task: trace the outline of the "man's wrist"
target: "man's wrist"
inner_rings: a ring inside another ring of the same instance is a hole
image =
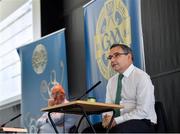
[[[120,124],[120,123],[124,122],[123,116],[121,116],[114,118],[114,119],[116,123],[116,124]]]

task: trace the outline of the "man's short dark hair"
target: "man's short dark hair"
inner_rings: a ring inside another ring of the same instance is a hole
[[[121,50],[125,51],[123,52],[129,54],[129,52],[132,56],[132,62],[134,58],[133,55],[133,53],[131,48],[124,44],[114,44],[109,48],[111,49],[115,47],[119,47],[123,49]]]

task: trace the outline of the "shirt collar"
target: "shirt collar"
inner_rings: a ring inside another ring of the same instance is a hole
[[[125,71],[123,74],[125,77],[128,77],[134,69],[135,68],[133,64],[131,64]]]

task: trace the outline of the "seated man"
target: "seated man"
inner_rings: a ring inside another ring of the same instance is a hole
[[[59,133],[65,132],[65,133],[69,132],[70,128],[72,128],[74,125],[76,121],[75,120],[76,115],[60,113],[53,112],[55,113],[51,113],[51,117],[56,126],[57,129]],[[51,97],[48,101],[48,106],[52,106],[60,104],[70,102],[66,99],[65,94],[65,92],[63,88],[60,84],[58,84],[54,86],[51,92],[52,99]],[[38,119],[36,123],[39,130],[37,131],[40,133],[54,133],[55,131],[49,119],[48,118],[48,113],[46,112]]]
[[[142,70],[141,70],[133,65],[133,55],[132,51],[128,46],[121,44],[113,44],[110,48],[110,50],[108,58],[113,70],[118,73],[111,77],[108,81],[106,92],[106,103],[111,103],[123,105],[125,109],[117,110],[115,112],[115,116],[113,119],[112,126],[111,124],[109,133],[130,133],[134,132],[139,133],[144,133],[155,132],[154,124],[155,126],[157,119],[154,106],[155,102],[154,91],[154,87],[148,74]],[[112,117],[112,113],[104,113],[103,116],[102,123],[96,124],[94,126],[96,132],[101,132],[101,133],[105,132],[109,125],[110,121]],[[82,132],[92,132],[91,128],[87,128]]]

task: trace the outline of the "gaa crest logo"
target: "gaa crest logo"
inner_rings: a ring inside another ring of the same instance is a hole
[[[127,7],[126,6],[123,2],[123,0],[107,0],[102,8],[100,12],[96,26],[96,32],[94,38],[95,50],[96,54],[96,58],[98,65],[99,69],[101,73],[105,79],[109,79],[115,73],[111,68],[110,61],[107,60],[108,55],[110,46],[115,43],[122,43],[127,45],[130,46],[131,42],[131,29],[130,18]]]
[[[47,50],[46,49],[44,45],[40,44],[38,44],[33,51],[32,58],[32,66],[34,71],[38,74],[42,74],[44,71],[46,67],[48,60]]]

